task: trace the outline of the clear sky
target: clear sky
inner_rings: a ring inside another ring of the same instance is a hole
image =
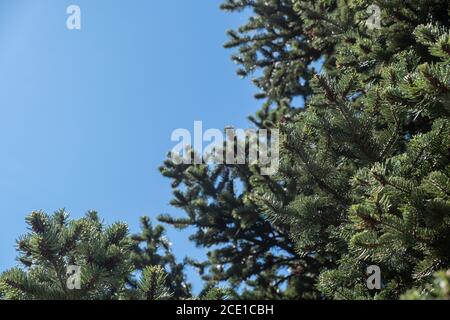
[[[15,239],[26,231],[25,216],[32,211],[41,209],[50,213],[63,206],[75,217],[81,217],[88,209],[95,209],[109,223],[119,220],[127,222],[132,231],[137,231],[139,217],[143,215],[154,217],[160,213],[181,214],[167,204],[171,197],[170,181],[162,177],[158,171],[167,153],[175,144],[169,140],[173,130],[179,128],[193,129],[194,120],[202,120],[206,128],[222,128],[227,125],[245,128],[250,125],[245,118],[259,107],[251,95],[256,91],[248,80],[240,80],[235,74],[235,66],[229,58],[232,52],[221,47],[226,40],[225,30],[244,23],[244,16],[219,11],[220,0],[0,0],[0,272],[15,265]],[[173,243],[174,251],[180,259],[185,255],[200,256],[201,252],[188,243],[186,233],[170,230],[168,235]],[[66,28],[66,8],[72,4],[80,5],[82,12],[82,29],[70,31]],[[201,288],[196,279],[196,290]]]

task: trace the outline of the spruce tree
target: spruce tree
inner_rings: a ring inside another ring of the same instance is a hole
[[[448,270],[450,266],[450,2],[443,0],[226,0],[221,9],[233,12],[252,10],[247,24],[229,33],[230,41],[224,46],[238,50],[232,57],[239,66],[238,75],[252,78],[263,106],[249,119],[256,128],[281,130],[281,161],[278,175],[262,176],[259,165],[176,165],[169,158],[161,169],[162,174],[171,179],[174,192],[172,205],[185,211],[186,217],[161,216],[159,220],[181,229],[191,227],[195,230],[191,237],[195,244],[208,249],[208,261],[175,261],[162,227],[152,227],[147,217],[142,220],[143,232],[129,237],[126,225],[119,223],[106,227],[93,211],[81,220],[70,221],[63,210],[50,217],[37,211],[27,219],[31,232],[18,240],[20,268],[9,270],[0,276],[0,295],[7,299],[153,299],[188,298],[191,292],[183,271],[186,262],[196,266],[207,282],[201,296],[207,299],[224,297],[282,299],[448,299]],[[80,266],[84,270],[81,290],[67,290],[68,265]],[[367,285],[367,266],[381,268],[381,290],[370,290]],[[371,26],[374,7],[380,9],[380,25]],[[212,289],[226,281],[233,291]]]
[[[185,271],[186,262],[178,263],[176,258],[172,252],[172,245],[165,235],[165,229],[160,225],[153,227],[149,217],[141,217],[141,228],[140,232],[131,236],[132,245],[131,248],[131,259],[135,273],[145,273],[146,268],[150,266],[159,266],[164,271],[165,277],[165,286],[171,294],[171,299],[186,299],[192,297],[191,284],[187,281]],[[129,285],[136,289],[139,285],[139,279],[129,278]]]
[[[340,13],[318,18],[313,30],[327,28],[336,42],[335,52],[325,65],[323,73],[315,76],[312,82],[313,92],[304,110],[296,115],[292,121],[281,126],[285,138],[283,146],[282,174],[288,182],[293,176],[298,181],[295,199],[289,203],[266,192],[257,196],[274,220],[287,220],[292,228],[292,238],[300,251],[317,250],[338,255],[335,267],[321,273],[318,285],[326,297],[338,299],[397,298],[407,289],[430,281],[430,276],[435,272],[449,267],[450,204],[449,199],[449,88],[449,2],[443,1],[378,1],[377,5],[381,8],[381,28],[372,30],[366,26],[368,1],[338,1],[336,11]],[[377,264],[381,269],[383,282],[381,291],[369,291],[366,285],[366,267]],[[302,1],[296,1],[296,7],[299,12],[309,12]]]
[[[284,283],[289,276],[285,274],[277,273],[282,268],[294,267],[298,258],[285,230],[273,227],[259,212],[258,208],[246,194],[239,191],[236,181],[243,183],[245,189],[252,188],[249,179],[254,175],[249,167],[240,168],[229,165],[219,165],[213,169],[205,165],[176,165],[167,159],[166,165],[162,170],[164,175],[170,177],[174,180],[173,184],[178,187],[174,192],[176,198],[170,203],[175,206],[187,211],[188,218],[174,218],[168,215],[161,215],[159,219],[180,229],[184,229],[190,226],[196,227],[196,232],[190,238],[195,244],[208,248],[208,261],[190,261],[191,264],[198,268],[207,284],[205,289],[227,280],[231,286],[236,289],[246,284],[249,288],[244,288],[243,297],[268,298],[283,298],[283,293],[277,291],[277,287],[272,284],[276,282]]]
[[[137,257],[136,240],[129,237],[127,224],[117,223],[107,226],[101,221],[96,212],[89,211],[84,218],[72,221],[63,209],[50,216],[42,212],[33,212],[25,219],[31,231],[17,240],[18,259],[20,266],[4,272],[0,277],[0,292],[3,299],[18,300],[102,300],[135,299],[148,300],[169,299],[179,292],[172,291],[170,277],[181,278],[177,273],[183,270],[173,268],[169,274],[165,270],[167,264],[173,264],[172,256],[167,251],[163,257],[154,251],[151,260],[144,260]],[[158,247],[162,240],[152,233],[145,238],[149,246]],[[73,287],[71,267],[79,268],[80,284]],[[144,234],[150,230],[148,220],[144,219]],[[139,264],[134,265],[139,260]]]
[[[188,217],[179,219],[163,216],[161,220],[180,228],[195,226],[197,232],[191,237],[197,244],[210,249],[208,261],[198,264],[209,281],[228,281],[235,287],[244,284],[247,289],[240,297],[367,299],[398,298],[411,287],[427,288],[435,272],[450,267],[449,149],[450,63],[449,2],[440,0],[384,1],[347,0],[291,1],[228,0],[222,7],[231,11],[254,10],[248,23],[237,30],[228,32],[232,40],[225,46],[239,48],[232,59],[242,66],[237,73],[242,76],[254,76],[253,82],[261,91],[256,97],[265,100],[262,109],[249,119],[259,128],[279,128],[282,133],[281,166],[279,175],[262,177],[257,166],[233,165],[175,165],[168,159],[161,170],[164,175],[172,179],[175,197],[172,204],[186,211]],[[366,267],[377,264],[382,270],[382,290],[372,291],[366,287]],[[368,26],[374,4],[381,12],[379,29]],[[297,98],[304,99],[304,105],[296,105]],[[314,69],[320,59],[321,73]]]
[[[323,268],[333,266],[334,255],[327,253],[322,257],[316,252],[301,253],[290,238],[290,224],[280,220],[275,223],[270,220],[265,205],[254,195],[272,193],[288,202],[295,198],[295,189],[293,183],[284,183],[279,176],[262,176],[258,165],[217,165],[213,167],[206,165],[176,165],[169,158],[161,169],[162,174],[171,179],[175,198],[170,203],[188,213],[186,218],[173,218],[168,215],[161,216],[159,220],[181,229],[192,226],[197,229],[191,238],[197,245],[208,248],[208,261],[193,264],[198,267],[205,280],[212,285],[218,282],[228,281],[233,288],[239,289],[241,298],[281,299],[286,298],[321,298],[320,294],[315,285],[315,280]],[[222,9],[233,12],[249,9],[254,12],[247,24],[235,31],[228,31],[230,39],[225,48],[238,48],[232,59],[241,66],[237,72],[239,76],[254,76],[253,81],[260,91],[255,97],[264,101],[263,106],[250,120],[257,129],[274,129],[279,123],[289,120],[297,109],[292,105],[295,98],[306,100],[312,92],[310,82],[316,72],[312,65],[325,54],[333,54],[333,43],[323,43],[321,47],[315,48],[306,36],[308,23],[294,8],[292,1],[235,1],[229,0],[222,5]],[[328,12],[334,9],[333,5],[322,9]]]
[[[42,212],[33,212],[26,219],[30,232],[17,240],[18,259],[22,267],[12,269],[3,273],[0,279],[0,289],[7,299],[108,299],[119,298],[126,289],[124,280],[133,268],[129,258],[130,244],[127,235],[129,230],[125,224],[118,223],[105,228],[95,212],[89,212],[86,217],[76,221],[71,221],[63,209],[50,216]],[[68,286],[69,274],[67,268],[72,265],[81,268],[81,290],[70,290]]]

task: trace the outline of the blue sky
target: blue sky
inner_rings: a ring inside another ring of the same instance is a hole
[[[137,231],[139,217],[143,215],[154,217],[160,213],[181,214],[167,204],[171,197],[170,181],[159,175],[158,168],[174,144],[169,138],[173,130],[179,128],[193,129],[194,120],[202,120],[205,128],[222,128],[227,125],[246,128],[250,125],[245,118],[259,108],[252,96],[255,91],[248,80],[241,80],[235,74],[235,66],[229,58],[232,52],[221,48],[226,39],[225,30],[245,23],[243,16],[219,11],[220,0],[70,0],[1,0],[0,8],[0,271],[15,266],[15,239],[26,231],[24,219],[29,212],[41,209],[50,213],[64,206],[75,217],[81,217],[88,209],[95,209],[109,223],[119,220],[127,222],[132,231]],[[186,233],[169,230],[175,253],[181,258],[185,255],[201,256],[201,252],[188,243]],[[69,31],[66,27],[66,8],[72,4],[80,5],[82,12],[82,30]],[[196,279],[196,290],[201,288]]]

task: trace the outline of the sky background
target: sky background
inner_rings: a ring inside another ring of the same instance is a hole
[[[87,211],[94,208],[108,224],[120,220],[128,223],[132,232],[138,231],[140,216],[156,217],[159,213],[183,214],[168,205],[171,198],[170,180],[162,177],[158,170],[168,151],[176,144],[170,140],[172,131],[178,128],[193,130],[194,120],[202,120],[205,129],[231,125],[242,128],[251,126],[245,118],[256,111],[259,105],[253,98],[254,89],[248,80],[241,80],[235,74],[236,67],[229,58],[233,51],[223,49],[227,30],[245,23],[245,16],[219,11],[220,0],[4,0],[0,0],[0,272],[16,265],[15,240],[27,230],[24,219],[32,210],[43,210],[49,213],[64,207],[77,219]],[[203,252],[187,241],[188,233],[169,229],[168,236],[173,243],[173,250],[180,260],[186,255],[200,258]],[[81,6],[82,30],[67,30],[66,25],[66,8],[72,4]],[[189,275],[197,292],[202,286],[191,269]]]

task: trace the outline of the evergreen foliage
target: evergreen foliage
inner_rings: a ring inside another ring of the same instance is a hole
[[[450,271],[445,272],[440,272],[434,275],[434,281],[430,284],[428,284],[424,287],[420,289],[412,289],[402,296],[402,300],[450,300]]]
[[[229,32],[230,42],[225,46],[239,49],[232,59],[241,66],[237,73],[242,76],[253,76],[253,81],[260,91],[256,96],[265,100],[262,109],[249,119],[259,128],[278,128],[282,131],[281,166],[279,174],[271,177],[261,176],[257,166],[207,165],[175,166],[169,159],[160,171],[173,180],[174,196],[173,205],[186,211],[188,217],[179,219],[163,216],[160,220],[181,228],[193,225],[197,230],[191,239],[210,250],[208,261],[200,264],[205,279],[214,282],[228,280],[234,288],[244,285],[243,298],[323,298],[346,299],[398,298],[408,289],[430,283],[435,272],[450,267],[450,204],[449,200],[450,180],[449,154],[450,58],[449,1],[349,1],[342,0],[304,1],[227,0],[221,8],[231,11],[253,10],[248,23],[237,30]],[[366,286],[366,267],[374,264],[381,267],[383,282],[382,291],[370,291]],[[381,29],[368,28],[366,22],[370,15],[367,9],[374,3],[381,9]],[[298,98],[305,101],[304,106],[296,105]],[[316,70],[319,58],[322,70]]]
[[[63,210],[50,216],[35,211],[27,219],[31,232],[18,240],[19,260],[22,266],[5,272],[0,278],[0,294],[6,299],[193,299],[184,271],[187,263],[197,267],[206,284],[199,298],[210,299],[240,298],[248,299],[449,299],[449,273],[441,270],[450,270],[450,8],[448,0],[226,0],[221,8],[231,12],[252,12],[248,22],[237,30],[228,31],[230,39],[225,46],[236,50],[232,58],[239,66],[238,75],[252,78],[263,106],[249,119],[256,128],[281,130],[281,156],[279,173],[272,176],[262,175],[259,165],[205,164],[175,164],[169,158],[160,169],[162,174],[172,180],[174,198],[170,203],[187,214],[180,218],[161,214],[159,220],[179,229],[194,228],[191,241],[209,251],[207,261],[175,260],[161,226],[153,227],[148,218],[143,218],[141,233],[130,236],[125,224],[117,223],[106,227],[92,211],[83,219],[71,221]],[[67,290],[67,265],[78,265],[84,270],[81,290]],[[378,265],[383,273],[381,290],[371,290],[366,286],[367,266]],[[368,9],[373,4],[381,9],[381,28],[368,28],[367,21],[372,13]],[[226,285],[227,289],[217,289],[218,285]]]
[[[17,241],[18,259],[22,268],[14,268],[3,273],[0,278],[0,290],[6,299],[23,299],[30,300],[53,299],[57,300],[70,299],[119,299],[127,290],[125,283],[126,278],[132,270],[132,264],[130,260],[130,243],[127,226],[120,222],[107,227],[101,222],[95,212],[90,212],[83,218],[79,220],[69,220],[69,216],[63,209],[50,216],[42,212],[34,212],[26,218],[30,231]],[[67,283],[70,275],[66,272],[71,265],[81,267],[81,290],[69,290]]]
[[[165,286],[170,293],[170,297],[174,299],[183,299],[192,297],[191,286],[187,280],[184,272],[186,263],[178,263],[171,250],[171,243],[165,236],[165,229],[160,225],[153,227],[148,217],[141,217],[141,229],[140,233],[131,236],[132,245],[131,250],[131,260],[133,264],[135,272],[146,275],[146,270],[155,266],[162,268],[159,272],[163,271]],[[135,288],[140,286],[139,282],[135,279],[131,278],[128,283]]]
[[[33,212],[26,219],[30,232],[17,240],[18,260],[21,265],[3,273],[0,277],[0,294],[5,299],[44,300],[115,300],[122,299],[153,300],[190,298],[190,285],[185,285],[184,264],[177,264],[170,250],[168,242],[163,236],[165,230],[160,226],[153,228],[148,218],[142,218],[142,229],[140,234],[129,236],[127,224],[117,223],[107,226],[100,220],[96,212],[89,211],[84,218],[72,221],[63,209],[50,216],[42,212]],[[76,288],[70,286],[71,275],[68,271],[70,266],[80,267],[80,287]]]

